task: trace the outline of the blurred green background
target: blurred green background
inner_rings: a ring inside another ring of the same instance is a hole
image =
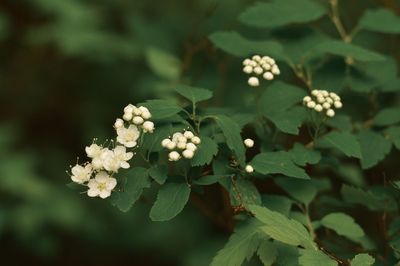
[[[210,0],[176,0],[162,1],[110,0],[0,0],[0,245],[1,265],[207,265],[217,250],[222,247],[229,235],[229,230],[214,224],[191,206],[169,223],[150,223],[148,212],[152,202],[145,197],[128,213],[122,213],[105,201],[91,199],[68,188],[69,177],[65,172],[70,164],[75,164],[77,155],[84,158],[84,146],[91,143],[93,136],[103,140],[114,135],[112,127],[115,118],[121,115],[122,109],[126,104],[139,102],[151,98],[174,98],[173,85],[179,82],[187,82],[213,90],[216,96],[212,103],[216,106],[238,106],[251,104],[252,92],[246,85],[246,77],[241,74],[240,61],[216,50],[206,38],[213,31],[235,29],[253,37],[265,38],[267,32],[251,30],[239,25],[236,18],[241,11],[254,1]],[[345,0],[349,14],[344,20],[351,25],[353,16],[358,18],[366,7],[384,6],[400,13],[400,1],[381,1]],[[388,35],[386,44],[398,48],[399,41]]]

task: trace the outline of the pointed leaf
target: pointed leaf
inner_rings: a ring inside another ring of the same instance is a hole
[[[212,91],[200,88],[193,87],[185,85],[179,85],[175,90],[182,96],[194,103],[207,100],[213,97],[213,93]]]

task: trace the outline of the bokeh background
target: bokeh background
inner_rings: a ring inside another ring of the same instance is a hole
[[[231,228],[208,219],[192,204],[173,221],[166,223],[153,223],[147,216],[152,203],[144,197],[129,213],[122,213],[105,201],[90,198],[68,188],[69,177],[65,172],[71,164],[75,164],[77,156],[84,157],[84,146],[91,143],[93,136],[103,140],[114,135],[112,127],[115,118],[121,115],[122,108],[130,102],[135,103],[151,98],[174,98],[173,85],[179,82],[187,82],[213,90],[216,94],[212,104],[216,106],[239,106],[253,100],[245,79],[240,73],[239,61],[215,49],[206,37],[214,31],[233,29],[254,37],[264,37],[264,32],[251,30],[239,25],[236,18],[243,9],[255,1],[209,0],[170,0],[166,1],[122,0],[0,0],[0,249],[1,265],[172,265],[198,266],[208,265],[212,257],[228,238]],[[347,15],[344,19],[350,26],[366,7],[386,6],[400,15],[400,0],[350,0],[344,1]],[[399,47],[399,41],[395,36],[374,36],[392,48]]]

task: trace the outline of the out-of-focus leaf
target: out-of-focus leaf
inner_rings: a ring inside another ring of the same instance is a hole
[[[293,161],[298,165],[302,166],[306,166],[306,164],[316,164],[321,160],[321,156],[320,152],[315,150],[309,149],[305,147],[301,144],[299,143],[295,143],[293,148],[287,152],[291,153],[290,154]]]
[[[400,150],[400,126],[392,126],[394,127],[389,127],[385,132],[385,137],[389,140],[394,144],[396,148]]]
[[[202,88],[198,88],[185,85],[178,85],[175,89],[178,93],[190,101],[194,103],[207,100],[213,97],[213,92]]]
[[[256,186],[250,181],[243,179],[239,179],[233,182],[231,186],[230,193],[231,201],[233,206],[237,206],[241,204],[244,204],[245,206],[250,205],[257,205],[261,204],[261,197],[259,192]]]
[[[392,10],[382,8],[380,9],[367,10],[364,14],[359,21],[359,27],[367,30],[385,33],[400,34],[400,17],[395,14]]]
[[[180,75],[180,68],[181,64],[180,60],[173,55],[163,50],[162,50],[153,47],[146,50],[146,57],[148,64],[153,71],[158,75],[163,78],[170,80],[177,80]]]
[[[191,163],[192,166],[200,166],[205,165],[211,163],[211,162],[214,157],[218,152],[218,146],[212,139],[208,137],[202,136],[201,138],[201,142],[198,146],[198,148],[195,153],[195,156],[192,158]]]
[[[370,266],[374,264],[375,263],[375,259],[369,255],[367,254],[357,254],[351,261],[351,266]]]
[[[338,264],[337,262],[333,260],[327,255],[321,251],[317,250],[301,250],[300,253],[299,261],[299,265],[304,266],[323,266],[321,265],[328,266],[337,266]]]
[[[158,184],[163,185],[167,179],[168,177],[168,171],[167,167],[159,165],[158,165],[150,168],[148,173]]]
[[[319,147],[328,148],[335,148],[341,151],[342,152],[347,156],[352,157],[361,158],[361,152],[360,145],[356,137],[350,133],[346,132],[340,132],[334,131],[324,136],[319,140],[317,146]]]
[[[396,107],[389,107],[391,108],[386,108],[382,110],[375,116],[374,121],[373,121],[375,125],[380,126],[387,126],[399,123],[400,121],[400,108]]]
[[[385,158],[386,155],[390,152],[391,148],[391,143],[387,140],[381,135],[370,130],[363,130],[358,136],[359,141],[361,150],[361,164],[363,169],[367,169],[372,167]]]
[[[263,241],[260,245],[257,251],[257,253],[260,259],[264,266],[271,266],[275,261],[277,257],[278,253],[276,247],[269,241]]]
[[[149,100],[144,103],[143,102],[143,106],[147,107],[150,111],[152,115],[152,119],[156,119],[154,120],[169,118],[175,115],[181,111],[182,111],[182,108],[174,103],[168,100],[157,99],[155,100]]]
[[[363,237],[364,236],[364,232],[362,228],[356,223],[352,217],[344,213],[330,213],[322,218],[320,222],[325,227],[333,230],[338,234],[342,236],[346,237],[352,240]]]

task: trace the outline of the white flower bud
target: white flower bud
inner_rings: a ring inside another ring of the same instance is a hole
[[[331,106],[332,105],[327,102],[324,102],[326,103],[322,103],[324,104],[322,105],[324,109],[330,109]]]
[[[197,145],[201,143],[201,139],[198,137],[196,136],[191,139],[191,140],[193,144]]]
[[[118,118],[117,118],[114,124],[115,129],[116,128],[120,128],[124,126],[124,121],[122,119]]]
[[[271,69],[271,65],[267,63],[266,63],[262,65],[262,69],[263,67],[265,71],[266,69],[267,71]]]
[[[134,118],[133,116],[132,122],[137,125],[139,125],[143,124],[144,120],[141,116],[135,116]]]
[[[150,119],[152,116],[150,112],[142,112],[141,117],[146,120]]]
[[[264,72],[262,67],[258,66],[254,68],[254,73],[258,75],[262,74]]]
[[[340,101],[335,101],[334,104],[335,108],[339,109],[342,108],[343,105],[342,104]]]
[[[185,149],[186,149],[186,142],[178,142],[177,144],[177,148],[182,150]]]
[[[311,94],[314,96],[317,96],[319,93],[319,91],[317,90],[312,90]]]
[[[254,68],[255,67],[258,65],[256,61],[251,60],[249,64],[251,66]]]
[[[181,156],[178,152],[174,151],[173,151],[171,152],[170,152],[168,156],[169,156],[169,160],[172,161],[178,161],[181,157]]]
[[[132,113],[126,113],[123,115],[123,119],[126,121],[130,121],[131,120],[133,116]]]
[[[197,150],[197,146],[195,144],[191,143],[187,143],[186,145],[186,149],[189,150],[196,151]]]
[[[247,148],[252,148],[254,145],[254,140],[250,139],[246,139],[245,138],[244,143]]]
[[[318,104],[314,107],[314,109],[315,111],[320,112],[324,109],[323,108],[322,105]]]
[[[303,102],[305,103],[309,103],[308,102],[312,101],[312,98],[310,96],[306,96],[303,98]]]
[[[247,58],[243,61],[243,65],[246,66],[250,64],[251,60]]]
[[[275,65],[276,61],[272,58],[267,58],[266,62],[270,64],[271,65]]]
[[[277,65],[274,65],[272,68],[271,72],[275,75],[280,75],[280,71]]]
[[[155,128],[154,123],[150,121],[147,121],[143,123],[143,126],[144,132],[153,133],[153,132]]]
[[[187,159],[192,159],[194,156],[194,151],[190,150],[186,149],[188,150],[184,150],[182,153],[183,157]]]
[[[194,136],[193,132],[189,131],[185,131],[184,133],[184,137],[187,139],[190,139],[194,137]]]
[[[335,113],[333,109],[329,109],[328,111],[327,109],[326,115],[329,117],[334,117],[335,115]]]
[[[328,97],[324,99],[326,100],[326,102],[332,105],[334,102],[332,99],[333,98]]]
[[[323,96],[319,96],[319,94],[316,99],[318,103],[324,103],[325,102],[325,98]]]
[[[167,138],[163,140],[162,139],[161,145],[162,147],[167,148],[169,144],[169,143],[173,142],[169,139]]]
[[[263,56],[262,59],[264,61],[268,61],[273,58],[270,57],[268,56]]]
[[[244,67],[243,70],[244,73],[251,74],[253,71],[253,67],[249,65],[248,65]]]
[[[183,134],[179,132],[177,132],[173,134],[172,139],[174,142],[178,142],[178,139],[183,136]]]
[[[251,58],[256,61],[260,61],[261,59],[262,58],[258,55],[255,55]]]
[[[181,136],[176,140],[179,142],[187,143],[187,138],[183,135]]]
[[[329,91],[323,90],[319,92],[323,95],[322,96],[326,97],[330,95],[329,94],[328,92]]]
[[[256,77],[250,77],[248,80],[248,84],[253,87],[255,87],[259,86],[259,79]]]
[[[131,104],[127,105],[124,109],[124,113],[133,113],[133,111],[135,108],[135,106]]]
[[[270,72],[266,72],[263,74],[263,78],[267,80],[273,80],[274,77],[272,73]]]
[[[137,116],[141,116],[142,114],[142,112],[139,108],[135,107],[133,111],[133,115]]]
[[[254,168],[250,165],[246,165],[245,170],[247,173],[253,173],[254,172]]]
[[[307,103],[307,107],[311,109],[313,109],[316,105],[317,104],[313,101],[311,101]]]
[[[177,144],[173,141],[170,141],[170,142],[166,144],[166,148],[170,150],[171,150],[175,149]]]
[[[145,106],[141,106],[137,108],[143,113],[144,112],[149,112],[148,108],[144,107]]]

